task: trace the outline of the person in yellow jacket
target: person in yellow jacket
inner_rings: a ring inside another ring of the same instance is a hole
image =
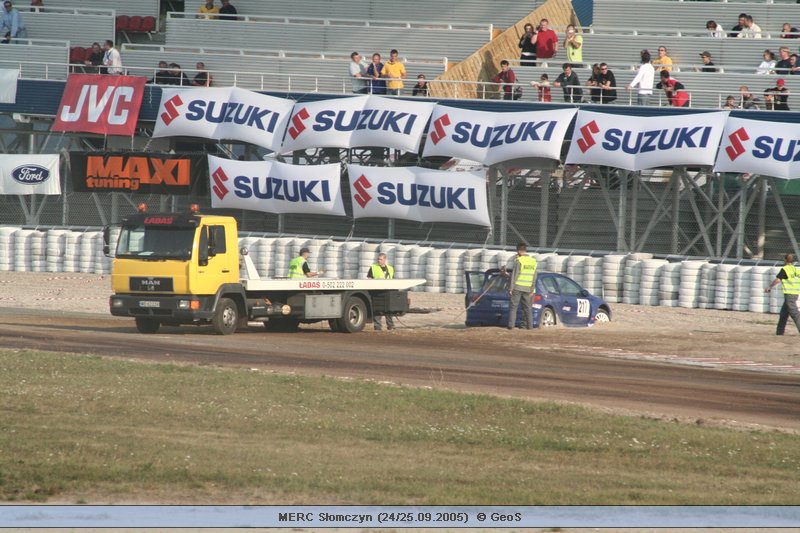
[[[800,295],[800,269],[794,265],[796,258],[794,254],[789,253],[784,256],[784,265],[778,274],[776,278],[764,291],[767,293],[778,284],[783,284],[784,302],[781,308],[776,331],[776,335],[784,335],[786,325],[789,317],[793,320],[800,333],[800,312],[797,305],[798,299]]]
[[[294,279],[310,277],[315,277],[319,275],[319,272],[311,271],[307,261],[310,254],[309,249],[304,247],[300,251],[298,256],[291,261],[289,265],[288,276],[290,279]]]
[[[406,78],[406,72],[404,64],[398,59],[398,51],[394,48],[390,53],[390,58],[389,62],[385,63],[380,75],[384,78],[389,78],[388,85],[388,94],[393,95],[400,95],[401,90],[404,88],[404,84],[402,80]]]
[[[507,329],[513,329],[516,323],[517,309],[522,303],[522,320],[521,329],[532,329],[532,295],[535,291],[535,276],[538,262],[527,254],[527,247],[523,242],[516,246],[517,255],[514,261],[514,265],[509,288],[510,299]]]
[[[385,253],[379,253],[377,257],[377,262],[372,265],[371,266],[367,273],[367,278],[372,279],[394,279],[394,269],[391,265],[387,264],[387,257]],[[380,317],[376,315],[377,316],[373,316],[373,325],[375,331],[380,331],[382,327]],[[394,325],[393,318],[389,315],[385,315],[387,330],[394,330]]]
[[[214,15],[220,14],[219,13],[220,8],[214,4],[214,0],[208,0],[199,8],[198,13],[203,14],[208,14],[210,19],[217,19],[218,17]]]

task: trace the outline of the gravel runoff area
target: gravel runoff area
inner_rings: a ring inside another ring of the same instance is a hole
[[[533,337],[525,336],[525,343],[538,337],[547,345],[560,344],[580,345],[587,352],[593,351],[610,357],[651,358],[704,365],[706,359],[721,360],[757,367],[759,362],[785,366],[789,372],[800,372],[800,339],[792,327],[787,327],[787,334],[781,338],[773,335],[778,315],[728,311],[611,304],[613,315],[612,323],[596,325],[592,328],[570,328],[558,327],[534,332]],[[0,272],[0,307],[49,310],[55,313],[88,313],[108,316],[108,298],[111,294],[109,274]],[[465,332],[464,295],[458,294],[411,292],[412,310],[426,311],[410,313],[398,319],[397,337],[402,338],[405,329],[438,328],[444,338],[467,334],[475,336],[476,330]],[[474,338],[517,340],[513,337],[523,332],[508,332],[502,328],[480,328],[480,335]],[[369,325],[363,334],[376,334]],[[322,323],[302,327],[328,327]]]

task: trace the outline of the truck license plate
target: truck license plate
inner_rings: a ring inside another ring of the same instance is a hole
[[[152,308],[156,308],[160,307],[160,302],[158,301],[139,301],[139,306],[141,307]]]

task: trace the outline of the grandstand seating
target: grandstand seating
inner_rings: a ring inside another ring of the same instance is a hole
[[[138,0],[134,1],[126,0],[45,0],[46,11],[53,7],[81,8],[86,9],[102,9],[113,10],[119,15],[125,15],[132,16],[137,15],[142,17],[151,16],[158,20],[160,12],[160,0]]]
[[[398,21],[390,21],[365,23],[330,19],[306,19],[302,22],[279,22],[269,18],[253,17],[235,22],[187,16],[183,13],[168,13],[166,24],[166,45],[202,47],[212,43],[223,43],[227,46],[254,49],[287,49],[320,52],[350,50],[358,50],[365,55],[378,51],[386,56],[392,47],[407,55],[443,56],[460,60],[492,38],[488,25],[476,25],[469,29],[448,29],[435,23],[427,23],[416,25],[405,25]]]
[[[405,0],[401,3],[391,0],[365,0],[358,2],[350,2],[338,0],[308,0],[301,2],[287,2],[283,0],[237,0],[233,2],[240,15],[266,15],[274,17],[318,17],[322,15],[357,21],[370,20],[399,20],[451,22],[461,24],[492,24],[502,29],[507,28],[535,9],[543,0],[525,2],[517,0],[494,0],[490,2],[483,0],[439,0],[435,2],[428,0]],[[186,0],[185,4],[185,13],[196,13],[202,4],[202,0]]]
[[[21,78],[36,79],[66,80],[68,72],[67,62],[69,57],[69,43],[65,41],[26,39],[20,43],[0,45],[0,68],[13,69],[21,69]]]
[[[121,50],[124,64],[129,73],[153,78],[158,61],[174,62],[180,64],[191,80],[197,61],[204,61],[207,70],[212,72],[215,86],[237,86],[254,90],[291,90],[297,92],[350,92],[352,86],[348,69],[350,60],[349,53],[327,54],[270,50],[251,50],[216,48],[187,48],[140,44],[123,44]],[[410,78],[405,82],[409,92],[418,74],[424,73],[428,79],[432,79],[445,70],[444,58],[401,58],[406,66]]]
[[[95,41],[102,42],[107,39],[114,39],[115,33],[115,15],[113,10],[97,8],[48,8],[42,12],[35,12],[23,13],[29,39],[69,40],[76,44],[90,44]]]

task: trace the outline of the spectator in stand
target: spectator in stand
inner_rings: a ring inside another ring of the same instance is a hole
[[[381,73],[385,65],[381,61],[381,55],[375,52],[372,56],[372,63],[367,68],[367,74],[370,79],[370,94],[386,94],[387,91],[386,86],[386,81],[381,79]]]
[[[617,98],[616,83],[615,76],[606,63],[600,63],[600,73],[598,81],[601,91],[601,104],[609,104],[614,102]]]
[[[0,27],[0,34],[5,35],[7,40],[3,42],[9,42],[13,43],[19,40],[27,38],[26,26],[22,17],[18,10],[14,8],[10,0],[4,0],[4,9],[2,19],[2,27]]]
[[[197,74],[195,76],[192,82],[192,86],[203,87],[212,87],[213,76],[207,71],[204,62],[197,62],[196,65]]]
[[[790,64],[789,75],[795,75],[800,74],[800,61],[797,54],[791,54],[789,60],[790,58]]]
[[[503,100],[513,100],[515,91],[514,86],[516,79],[515,73],[510,68],[508,60],[502,60],[500,64],[501,66],[501,70],[492,80],[493,82],[501,85],[500,89],[502,93]]]
[[[536,42],[536,52],[537,60],[547,59],[555,57],[558,50],[558,37],[555,31],[549,28],[549,20],[543,18],[540,22]]]
[[[30,9],[31,12],[45,12],[44,7],[43,0],[31,0]]]
[[[184,87],[188,87],[192,85],[192,84],[186,75],[183,71],[181,66],[176,63],[170,63],[169,68],[169,72],[175,84]]]
[[[576,73],[572,71],[572,67],[570,63],[564,63],[562,66],[562,72],[556,79],[553,84],[556,87],[561,87],[564,94],[564,101],[568,103],[577,103],[581,102],[583,93],[582,88],[581,90],[579,79]]]
[[[429,96],[429,88],[427,84],[426,78],[424,74],[419,74],[417,78],[418,82],[413,86],[412,96],[418,96],[425,97]]]
[[[398,59],[399,51],[393,48],[390,52],[390,60],[386,63],[381,71],[382,77],[391,79],[388,83],[388,94],[399,95],[404,87],[404,83],[402,80],[406,78],[407,76],[404,64]]]
[[[198,13],[203,15],[207,15],[207,18],[212,19],[217,19],[217,16],[220,12],[220,7],[216,6],[214,0],[208,0],[199,8]]]
[[[106,74],[105,70],[102,66],[103,62],[104,53],[98,42],[93,42],[90,55],[83,61],[85,66],[84,71],[88,73],[95,73]]]
[[[788,100],[789,92],[785,85],[785,80],[781,79],[778,79],[775,87],[765,90],[765,96],[768,92],[771,95],[773,104],[773,109],[777,111],[789,111]]]
[[[788,23],[784,23],[782,28],[782,32],[779,38],[785,39],[789,39],[796,38],[800,37],[800,31],[797,27],[793,27]]]
[[[703,64],[701,67],[695,67],[694,70],[698,72],[702,72],[711,73],[718,72],[717,68],[712,61],[711,55],[709,51],[704,51],[700,53]]]
[[[709,20],[706,24],[706,28],[709,32],[709,36],[713,38],[725,38],[725,33],[722,27],[713,20]]]
[[[537,89],[538,93],[538,102],[552,102],[550,83],[548,73],[543,73],[540,78],[540,82],[532,81],[530,83],[531,86]]]
[[[114,47],[114,42],[111,40],[106,40],[104,46],[104,51],[103,64],[106,68],[106,73],[110,75],[119,75],[123,74],[121,55],[118,50]]]
[[[774,98],[771,89],[767,89],[762,93],[764,94],[765,110],[772,111],[774,110]]]
[[[739,108],[736,104],[735,97],[731,95],[728,95],[725,102],[722,107],[722,109],[730,110],[737,109]]]
[[[770,50],[768,49],[763,52],[763,60],[757,69],[755,74],[764,75],[774,74],[774,68],[776,67],[775,54]]]
[[[169,64],[165,61],[159,61],[157,68],[159,69],[155,73],[154,77],[150,82],[161,85],[172,85],[177,84],[173,81],[173,77],[169,71]]]
[[[659,89],[663,89],[668,100],[671,106],[676,107],[688,107],[690,103],[690,99],[689,94],[685,91],[685,87],[682,83],[671,77],[670,72],[666,71],[662,71],[660,74],[660,81],[655,87]]]
[[[732,38],[738,37],[740,32],[746,27],[747,21],[747,13],[740,13],[738,19],[738,23],[732,29],[728,36]]]
[[[564,47],[567,56],[567,60],[572,64],[573,68],[582,68],[582,47],[583,39],[581,35],[579,35],[573,25],[568,25],[566,31],[566,37],[564,43]]]
[[[758,39],[762,38],[761,32],[762,32],[761,28],[755,23],[752,16],[746,14],[745,21],[745,27],[738,33],[737,38],[754,38]]]
[[[673,62],[671,58],[667,55],[667,49],[663,46],[658,47],[658,58],[652,62],[657,73],[662,71],[671,72]]]
[[[741,109],[750,110],[760,110],[760,100],[754,97],[747,86],[740,86],[740,105]]]
[[[780,60],[774,65],[774,70],[775,74],[781,75],[785,75],[789,73],[791,67],[790,54],[790,49],[784,46],[779,49]]]
[[[629,91],[638,86],[637,105],[642,106],[647,106],[653,93],[654,77],[655,70],[651,62],[651,55],[647,49],[641,51],[640,55],[641,59],[641,64],[636,75],[632,81],[627,87]]]
[[[222,5],[219,10],[219,20],[237,20],[238,18],[236,15],[238,14],[237,9],[231,4],[229,0],[222,0]]]
[[[591,102],[597,104],[601,103],[601,94],[602,92],[599,86],[600,67],[598,63],[592,64],[592,72],[589,79],[587,81],[587,86],[591,88],[589,90],[590,98]]]
[[[524,26],[524,34],[521,38],[518,45],[521,49],[520,62],[520,66],[536,66],[536,51],[537,33],[531,23],[526,23]]]
[[[349,65],[349,73],[352,79],[352,93],[367,94],[369,89],[368,86],[366,67],[362,61],[360,54],[354,51],[350,54],[351,62]]]

